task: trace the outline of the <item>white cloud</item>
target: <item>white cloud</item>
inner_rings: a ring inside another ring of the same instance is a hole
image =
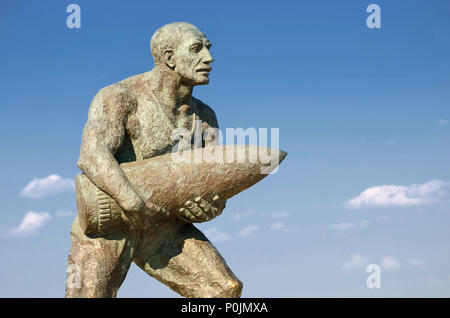
[[[28,198],[36,199],[69,191],[73,191],[74,187],[74,183],[72,179],[64,179],[57,175],[53,174],[41,179],[37,178],[33,179],[30,183],[25,186],[20,195],[21,197]]]
[[[272,218],[285,218],[289,216],[289,213],[286,211],[275,211],[271,213],[268,215]]]
[[[390,206],[396,206],[403,207],[414,206],[433,203],[439,201],[439,199],[444,193],[444,189],[449,183],[439,180],[432,180],[422,184],[413,184],[409,186],[395,185],[384,185],[371,187],[365,190],[358,196],[348,201],[347,204],[354,209],[371,206],[385,207]]]
[[[34,233],[40,228],[47,223],[51,219],[50,214],[46,212],[42,212],[38,213],[38,212],[29,211],[24,217],[22,221],[18,227],[11,230],[11,234],[15,235],[28,234]]]
[[[400,264],[399,264],[398,260],[390,256],[386,256],[381,260],[380,264],[381,268],[385,270],[396,270],[400,268]]]
[[[256,213],[255,212],[254,210],[248,210],[240,213],[238,212],[234,213],[233,218],[235,221],[239,221],[245,218],[247,218],[252,216]]]
[[[361,270],[365,269],[368,263],[368,259],[358,254],[356,254],[351,257],[351,260],[343,264],[341,268],[345,271],[360,270]]]
[[[423,263],[420,259],[416,258],[412,258],[411,260],[410,258],[409,264],[414,267],[420,267],[424,264]]]
[[[439,125],[446,125],[448,124],[448,120],[446,119],[440,119],[436,121],[436,124]]]
[[[354,228],[361,228],[366,227],[369,223],[369,221],[367,220],[362,220],[364,221],[356,222],[343,222],[331,225],[330,228],[337,231],[341,231],[348,230]]]
[[[280,221],[276,221],[270,226],[269,230],[271,231],[288,232],[298,232],[299,230],[298,228],[289,226],[290,225],[285,223],[285,222]]]
[[[270,228],[270,230],[275,231],[281,231],[286,229],[286,224],[284,222],[278,221],[274,223],[273,223]]]
[[[249,238],[254,237],[254,233],[259,230],[259,227],[255,225],[250,225],[248,226],[243,228],[239,231],[238,235],[241,237],[245,238]]]
[[[231,235],[221,232],[220,230],[215,227],[211,227],[213,228],[206,229],[204,232],[205,236],[210,240],[217,243],[224,242],[231,240]]]
[[[72,211],[68,210],[57,210],[55,213],[56,216],[59,217],[70,217],[74,215],[74,213]]]

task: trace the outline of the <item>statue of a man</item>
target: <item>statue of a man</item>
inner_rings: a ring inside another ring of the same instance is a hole
[[[115,297],[126,275],[131,263],[134,262],[148,274],[162,282],[181,295],[187,297],[241,297],[242,283],[231,271],[215,247],[192,223],[208,221],[220,214],[225,207],[225,201],[217,196],[209,201],[199,197],[188,200],[183,209],[169,212],[178,216],[168,221],[164,219],[164,214],[161,207],[144,203],[118,165],[125,162],[138,161],[170,152],[176,143],[172,136],[174,129],[181,128],[193,130],[196,123],[201,122],[201,130],[218,127],[216,115],[210,107],[192,96],[194,86],[208,84],[213,59],[209,50],[212,44],[196,26],[182,22],[167,24],[157,30],[152,37],[150,44],[155,66],[151,71],[131,77],[100,90],[91,103],[87,122],[84,128],[78,166],[94,184],[116,202],[129,218],[130,222],[126,228],[121,227],[106,234],[86,235],[81,224],[79,214],[75,219],[71,232],[72,242],[68,263],[68,275],[72,278],[67,280],[66,297]],[[146,211],[158,211],[161,218],[145,218]],[[214,140],[203,140],[202,147]]]

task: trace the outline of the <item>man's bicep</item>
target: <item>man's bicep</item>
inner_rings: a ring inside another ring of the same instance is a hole
[[[87,134],[88,139],[92,138],[99,139],[111,152],[115,153],[120,147],[124,140],[126,120],[129,114],[133,110],[132,106],[134,103],[133,97],[124,89],[118,86],[111,86],[100,90],[93,100],[90,107],[88,122],[86,126]]]
[[[123,142],[125,133],[125,129],[122,123],[117,121],[110,121],[107,117],[103,116],[95,116],[97,117],[90,118],[86,124],[83,132],[82,141],[82,146],[89,146],[84,148],[88,151],[93,151],[91,152],[100,151],[97,147],[103,146],[113,154],[118,150]]]

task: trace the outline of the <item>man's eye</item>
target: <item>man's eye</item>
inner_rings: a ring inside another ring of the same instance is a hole
[[[191,47],[191,51],[198,53],[202,48],[202,46],[200,45],[194,45]]]

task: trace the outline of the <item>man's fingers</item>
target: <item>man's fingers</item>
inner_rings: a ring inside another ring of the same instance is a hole
[[[201,209],[198,208],[197,204],[189,200],[189,201],[186,202],[185,205],[189,210],[190,213],[196,217],[196,218],[201,217],[202,213]]]
[[[181,214],[188,220],[191,222],[202,222],[210,220],[221,214],[221,213],[225,207],[225,200],[221,199],[217,194],[213,198],[211,203],[201,197],[196,197],[193,201],[189,200],[185,202],[185,207],[180,209]]]
[[[202,208],[198,204],[191,201],[187,201],[185,205],[189,208],[189,211],[196,217],[196,221],[198,222],[201,222],[209,220],[209,217]]]
[[[195,201],[205,212],[209,212],[211,208],[211,205],[205,200],[200,197],[197,197],[195,200]]]
[[[201,207],[208,217],[210,219],[215,218],[215,217],[217,213],[217,209],[213,206],[207,201],[201,198],[202,197],[197,197],[195,200],[197,204]]]
[[[219,214],[220,215],[225,208],[226,206],[226,200],[223,199],[218,196],[220,195],[215,195],[213,198],[213,202],[216,207],[218,208]]]
[[[195,216],[189,210],[185,208],[180,208],[180,210],[179,210],[181,214],[180,217],[186,221],[189,222],[191,222],[195,220]]]
[[[190,201],[186,201],[185,205],[188,209],[192,209],[194,206],[193,202],[189,200]]]

